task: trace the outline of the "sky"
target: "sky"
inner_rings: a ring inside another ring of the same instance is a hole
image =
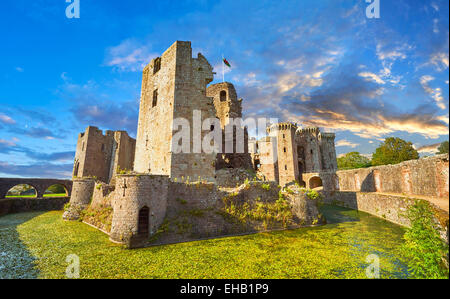
[[[66,18],[67,0],[4,0],[0,15],[0,177],[42,177],[69,178],[71,174],[78,135],[90,124],[104,130],[127,130],[131,136],[136,137],[142,69],[151,59],[160,56],[175,40],[192,41],[194,57],[199,51],[208,59],[217,74],[214,83],[221,82],[222,53],[232,66],[225,71],[225,80],[233,83],[243,101],[243,117],[264,117],[297,123],[302,126],[318,126],[323,131],[336,133],[336,150],[338,155],[352,151],[370,155],[386,137],[398,137],[412,142],[424,155],[431,151],[433,146],[449,138],[449,1],[380,0],[380,18],[367,18],[366,9],[369,4],[362,0],[281,1],[247,0],[230,1],[182,0],[148,1],[80,0],[80,18]]]

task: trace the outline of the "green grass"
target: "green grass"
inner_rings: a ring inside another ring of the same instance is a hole
[[[4,197],[7,198],[34,198],[37,196],[35,195],[15,195],[11,196],[12,195]],[[65,197],[68,196],[64,193],[60,193],[56,194],[57,193],[53,193],[51,194],[44,194],[44,197]]]
[[[107,235],[81,222],[66,222],[61,219],[62,212],[39,212],[8,215],[0,218],[0,278],[65,278],[66,256],[70,254],[77,254],[80,258],[80,278],[365,278],[366,256],[375,252],[380,256],[381,278],[407,277],[406,267],[402,261],[399,250],[404,232],[403,228],[367,214],[341,208],[325,206],[322,211],[331,223],[320,227],[257,234],[208,240],[131,250],[110,242]]]

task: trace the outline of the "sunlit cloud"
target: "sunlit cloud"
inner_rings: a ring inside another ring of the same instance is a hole
[[[335,144],[336,147],[349,147],[354,148],[360,145],[360,144],[349,141],[345,139],[340,139],[342,140],[338,140]]]

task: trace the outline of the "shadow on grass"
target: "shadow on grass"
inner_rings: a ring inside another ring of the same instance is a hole
[[[39,273],[35,266],[36,259],[28,250],[21,240],[17,228],[20,225],[46,212],[30,212],[28,213],[22,213],[5,215],[0,217],[0,279],[11,279],[24,278],[28,279],[33,278],[37,278]]]

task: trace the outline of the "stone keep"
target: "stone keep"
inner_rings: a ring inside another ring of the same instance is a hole
[[[99,180],[108,183],[113,180],[117,172],[124,169],[131,170],[133,167],[135,147],[135,139],[128,136],[127,132],[123,131],[113,131],[107,130],[105,135],[97,127],[89,126],[84,133],[79,133],[77,144],[73,172],[73,177],[95,177]]]
[[[177,41],[163,53],[161,57],[155,58],[144,68],[143,75],[135,158],[134,171],[141,173],[150,173],[160,175],[168,175],[171,179],[190,178],[196,179],[200,177],[209,181],[214,181],[215,163],[215,153],[194,152],[194,141],[198,146],[202,141],[204,136],[210,132],[210,126],[202,130],[200,121],[194,122],[193,114],[201,115],[201,120],[215,117],[215,111],[211,99],[206,96],[206,85],[213,80],[212,68],[204,56],[199,53],[196,59],[192,57],[191,42]],[[177,152],[171,140],[180,128],[174,126],[174,120],[179,118],[186,119],[190,126],[189,140],[182,140],[190,144],[189,152]]]

